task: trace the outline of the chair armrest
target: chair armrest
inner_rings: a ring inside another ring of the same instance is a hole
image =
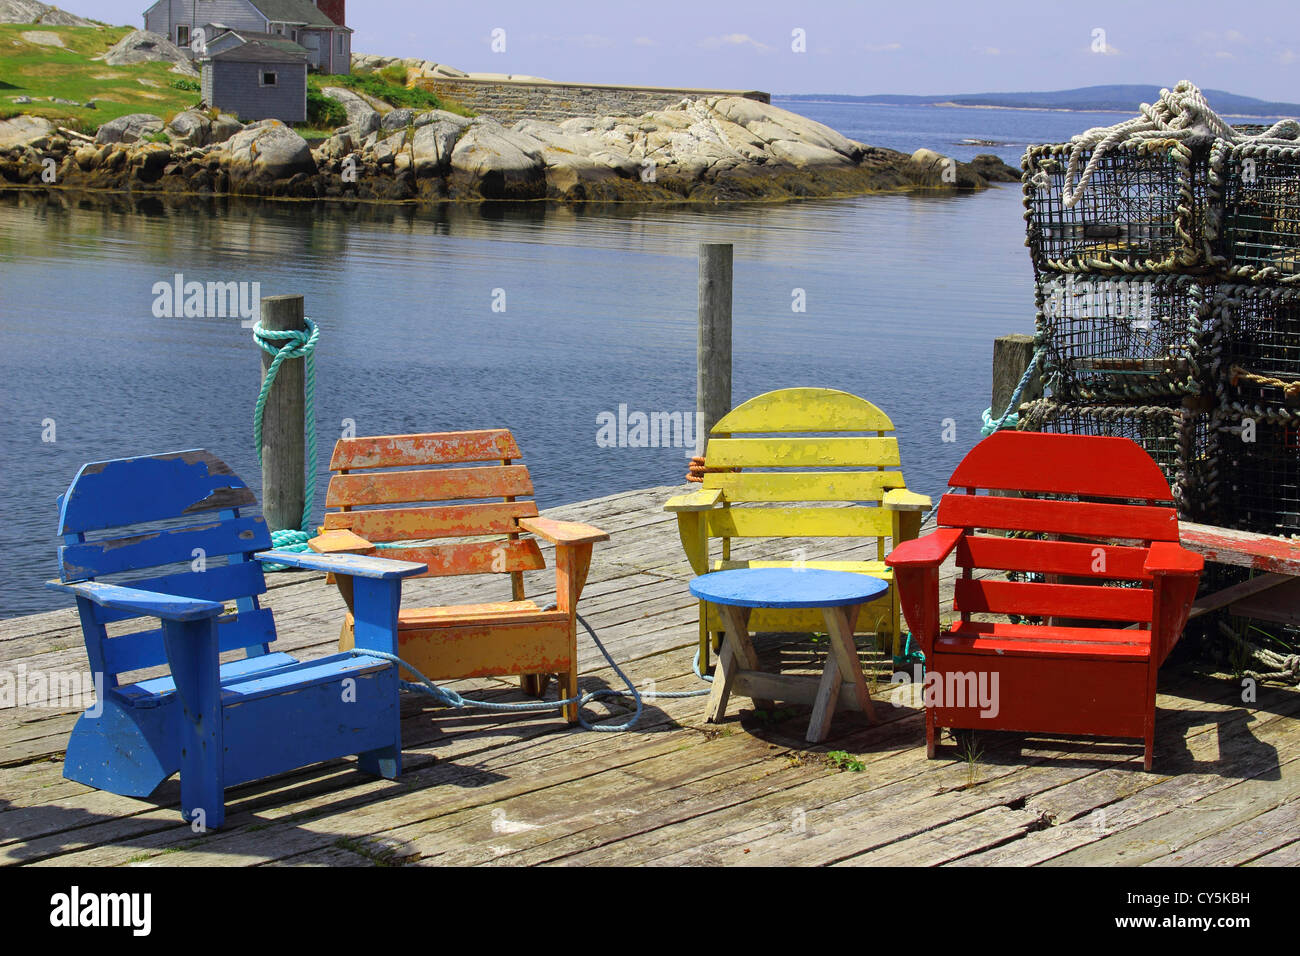
[[[687,494],[673,497],[665,504],[664,509],[670,512],[687,512],[711,510],[722,502],[724,493],[722,489],[704,489]]]
[[[404,578],[422,574],[428,570],[427,564],[394,560],[377,557],[348,554],[336,554],[330,555],[272,550],[258,553],[254,556],[260,561],[348,576],[386,580],[384,579]]]
[[[887,555],[885,561],[890,567],[901,568],[937,566],[947,559],[960,540],[964,532],[959,528],[941,528],[923,537],[901,543]]]
[[[582,523],[559,521],[542,517],[520,518],[519,526],[524,530],[558,545],[571,545],[600,542],[609,540],[609,534],[597,528]]]
[[[346,528],[323,531],[317,536],[307,542],[313,552],[326,555],[339,554],[367,554],[375,550],[375,545]]]
[[[930,497],[909,491],[905,489],[891,489],[884,494],[882,504],[886,509],[896,511],[926,511],[933,505]]]
[[[216,617],[224,612],[224,604],[96,582],[67,583],[56,581],[47,581],[45,586],[51,589],[73,594],[103,607],[156,617],[165,621],[186,622]]]
[[[1198,575],[1203,571],[1204,561],[1203,557],[1173,542],[1154,542],[1150,547],[1143,571],[1149,574],[1180,575]]]

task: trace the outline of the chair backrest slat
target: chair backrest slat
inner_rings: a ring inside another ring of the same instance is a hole
[[[1056,541],[988,536],[965,536],[957,547],[956,560],[959,567],[975,569],[1006,570],[1077,577],[1150,581],[1150,575],[1143,570],[1149,552],[1145,547],[1122,546],[1089,542]]]
[[[66,541],[60,549],[60,578],[66,582],[93,581],[111,575],[111,583],[150,591],[233,604],[233,610],[219,621],[222,650],[244,649],[251,654],[263,654],[276,636],[271,612],[259,608],[258,597],[266,591],[264,575],[253,554],[271,547],[271,537],[262,517],[240,515],[240,508],[257,505],[254,495],[226,464],[205,450],[189,450],[167,454],[92,463],[82,467],[59,502],[59,532]],[[117,676],[126,671],[166,666],[168,660],[159,632],[139,632],[109,637],[106,625],[141,617],[132,613],[102,608],[81,597],[83,633],[92,667],[103,667],[108,686],[117,686]]]
[[[819,467],[887,467],[900,465],[897,439],[877,437],[862,438],[842,437],[814,438],[781,437],[777,438],[715,438],[708,443],[707,460],[709,467],[774,468]]]
[[[427,576],[453,576],[490,573],[510,573],[543,569],[547,566],[538,545],[534,539],[521,539],[426,546],[413,545],[405,547],[386,548],[381,552],[383,557],[426,564],[430,567]]]
[[[256,506],[255,496],[224,462],[204,450],[193,450],[156,456],[91,463],[83,466],[62,499],[58,535],[65,535],[165,520],[195,514]]]
[[[1152,615],[1152,590],[1145,588],[1115,588],[1083,585],[960,579],[955,582],[954,609],[964,614],[977,613],[990,613],[1077,618],[1095,620],[1151,623]]]
[[[519,459],[522,455],[511,433],[504,429],[446,433],[365,437],[339,440],[335,446],[330,465],[331,470],[338,471]]]
[[[377,472],[335,475],[330,482],[326,500],[327,507],[348,507],[475,499],[516,497],[534,494],[527,467],[520,465],[503,466],[435,469],[393,472]]]
[[[822,508],[727,508],[708,512],[709,534],[716,537],[874,537],[891,534],[893,516],[887,511],[879,508],[857,507]]]
[[[902,473],[897,471],[839,472],[706,472],[703,484],[704,489],[721,489],[730,503],[748,503],[880,501],[885,491],[905,487]]]
[[[509,503],[470,504],[434,507],[397,508],[327,513],[322,526],[327,530],[345,528],[372,542],[381,543],[394,541],[511,533],[518,530],[517,522],[520,517],[534,517],[538,515],[536,504],[532,500]]]
[[[1178,541],[1177,513],[1172,507],[1138,506],[950,493],[943,496],[937,514],[938,524],[950,527],[1026,531],[1094,537],[1103,537],[1150,541]]]

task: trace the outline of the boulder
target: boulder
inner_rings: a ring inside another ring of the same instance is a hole
[[[776,160],[787,163],[801,169],[811,166],[821,166],[852,165],[852,160],[839,152],[806,142],[787,140],[778,140],[769,144],[769,151]]]
[[[136,30],[126,36],[108,51],[95,59],[115,66],[147,62],[171,62],[174,66],[173,72],[182,72],[191,76],[198,76],[198,71],[194,66],[189,54],[159,34],[144,30]]]
[[[287,179],[299,173],[313,174],[318,170],[308,144],[300,135],[278,120],[265,120],[246,127],[226,142],[224,149],[232,176],[249,180],[266,181]]]
[[[743,97],[716,97],[704,101],[706,106],[719,116],[743,128],[764,142],[787,141],[806,143],[836,152],[856,163],[866,147],[851,140],[827,126],[786,110]]]
[[[99,128],[96,138],[96,143],[129,143],[136,142],[149,135],[162,131],[165,123],[162,118],[153,114],[139,113],[119,117],[106,123]]]
[[[368,100],[351,90],[341,87],[321,87],[322,94],[342,104],[348,117],[348,126],[356,136],[363,137],[381,127],[381,115]]]
[[[416,111],[408,108],[393,109],[393,110],[382,116],[380,127],[384,132],[391,132],[404,129],[409,125],[413,125],[416,115]]]
[[[982,154],[975,156],[969,164],[986,180],[990,182],[1019,182],[1021,178],[1021,170],[1011,166],[992,154]]]
[[[45,118],[26,115],[20,115],[9,120],[0,120],[0,149],[26,146],[55,132],[55,125]]]
[[[243,128],[243,124],[228,114],[218,114],[214,119],[208,111],[199,109],[191,109],[178,114],[168,124],[166,130],[172,142],[193,146],[203,146],[225,142]]]
[[[458,142],[468,123],[461,125],[443,119],[439,119],[421,126],[416,130],[411,144],[410,159],[414,164],[417,175],[441,174],[450,168],[453,153]]]
[[[545,165],[542,155],[542,144],[529,136],[509,130],[490,117],[478,117],[468,126],[454,148],[451,159],[453,178],[462,187],[466,186],[486,198],[537,198],[543,190]]]
[[[89,27],[98,25],[94,21],[69,13],[51,5],[33,0],[0,0],[0,23],[36,24]]]

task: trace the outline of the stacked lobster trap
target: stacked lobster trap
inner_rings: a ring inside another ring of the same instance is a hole
[[[1290,119],[1252,136],[1227,124],[1211,110],[1195,87],[1184,81],[1128,122],[1083,133],[1068,144],[1030,146],[1021,162],[1027,238],[1036,276],[1036,340],[1045,398],[1021,408],[1018,428],[1127,437],[1139,442],[1165,470],[1183,518],[1262,532],[1300,534],[1300,123]]]

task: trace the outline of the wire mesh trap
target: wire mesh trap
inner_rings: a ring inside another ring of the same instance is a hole
[[[1071,144],[1030,146],[1022,160],[1022,181],[1027,224],[1027,241],[1036,269],[1045,272],[1169,272],[1206,267],[1212,262],[1205,229],[1208,212],[1209,146],[1172,139],[1129,140],[1105,151],[1081,197],[1072,207],[1066,205],[1066,191],[1077,185],[1066,181]],[[1091,159],[1091,149],[1081,152],[1083,163]]]
[[[1254,144],[1230,144],[1221,142],[1214,148],[1213,161],[1217,174],[1223,183],[1223,221],[1216,244],[1218,258],[1232,277],[1287,284],[1300,283],[1300,147]]]
[[[1219,450],[1219,491],[1220,507],[1228,527],[1274,535],[1300,535],[1300,417],[1238,415],[1221,412],[1216,415],[1214,424]]]
[[[1059,402],[1157,398],[1201,394],[1207,337],[1203,331],[1209,316],[1208,287],[1186,276],[1114,277],[1072,274],[1041,277],[1037,285],[1037,333],[1044,350],[1044,386]]]
[[[1300,408],[1300,289],[1275,286],[1249,286],[1237,284],[1218,287],[1212,298],[1217,374],[1221,403],[1236,412],[1268,415],[1271,409]]]
[[[1177,405],[1080,405],[1041,400],[1022,407],[1018,426],[1019,430],[1129,438],[1141,446],[1156,462],[1169,482],[1180,518],[1195,521],[1209,521],[1218,514],[1214,497],[1217,477],[1213,470],[1215,451],[1210,415]],[[1098,461],[1097,468],[1106,468],[1106,462]]]

